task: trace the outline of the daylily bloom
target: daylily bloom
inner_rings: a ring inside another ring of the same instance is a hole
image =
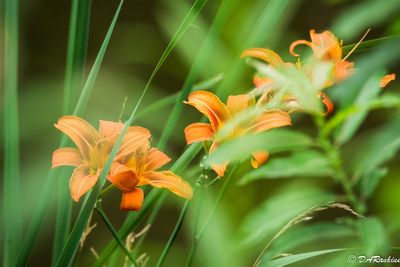
[[[191,186],[187,182],[177,175],[170,171],[156,171],[171,160],[166,154],[155,148],[150,148],[150,144],[147,140],[129,154],[119,158],[113,164],[108,180],[122,191],[122,197],[120,207],[123,210],[133,210],[138,211],[141,207],[143,202],[144,194],[142,189],[137,186],[148,185],[159,188],[165,188],[183,198],[192,199],[193,193]]]
[[[120,122],[104,121],[100,120],[98,132],[94,127],[84,120],[76,116],[62,116],[54,126],[68,136],[75,144],[78,148],[60,148],[53,152],[52,161],[52,167],[67,166],[71,166],[76,167],[70,179],[69,187],[73,200],[79,201],[80,197],[90,190],[96,183],[103,167],[117,139],[123,128],[124,124]],[[129,127],[118,152],[115,158],[121,158],[133,151],[144,142],[150,138],[150,133],[146,128],[135,126]]]
[[[348,54],[343,58],[342,46],[340,44],[338,40],[333,33],[329,31],[325,31],[321,33],[316,33],[315,30],[310,30],[310,34],[311,42],[306,40],[298,40],[292,43],[289,50],[292,55],[298,57],[299,55],[293,51],[297,45],[302,44],[306,45],[312,48],[314,56],[318,59],[333,62],[334,66],[333,79],[332,83],[343,80],[349,77],[355,71],[354,67],[354,63],[346,60],[364,39],[369,31],[369,29],[360,40]],[[389,74],[382,78],[381,83],[381,87],[385,87],[389,82],[395,79],[395,74]]]
[[[208,118],[210,123],[194,123],[187,126],[184,131],[187,145],[195,142],[210,141],[212,142],[209,153],[215,151],[220,144],[225,141],[242,135],[256,133],[268,130],[274,128],[286,126],[291,124],[291,120],[288,113],[284,111],[275,109],[265,111],[260,115],[250,120],[246,126],[239,126],[232,130],[229,136],[223,140],[218,140],[216,134],[221,128],[237,114],[251,106],[256,104],[254,97],[250,95],[243,95],[229,96],[226,106],[214,93],[206,91],[194,91],[188,97],[188,101],[184,103],[191,105]],[[268,159],[268,152],[264,151],[253,153],[252,165],[255,169]],[[228,162],[224,164],[212,165],[212,169],[221,177],[224,175]],[[263,99],[258,100],[263,102]]]
[[[368,32],[367,32],[348,54],[344,58],[342,47],[340,43],[331,31],[325,31],[321,33],[316,33],[315,30],[311,30],[310,33],[311,41],[305,40],[298,40],[292,43],[289,49],[291,54],[299,58],[299,54],[295,53],[294,50],[297,45],[303,44],[312,48],[313,52],[312,61],[332,63],[332,70],[331,75],[327,76],[326,79],[319,83],[319,90],[321,90],[347,78],[355,72],[354,63],[346,60],[363,40]],[[280,56],[271,50],[262,48],[253,48],[245,50],[240,57],[251,57],[260,59],[275,68],[287,67],[291,67],[295,64],[284,62],[280,57]],[[266,87],[270,90],[275,88],[274,80],[269,77],[264,77],[256,74],[253,80],[254,85],[258,88]],[[319,76],[316,72],[318,69],[308,63],[302,66],[299,60],[295,65],[299,70],[304,71],[311,81],[313,77]],[[326,107],[326,113],[333,111],[333,104],[326,94],[319,92],[318,94],[322,101]],[[395,79],[395,74],[390,74],[383,77],[380,84],[381,87],[385,87],[389,82]],[[292,103],[296,103],[296,99],[290,96],[287,97]]]

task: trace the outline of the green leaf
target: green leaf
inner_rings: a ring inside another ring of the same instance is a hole
[[[303,177],[323,177],[330,176],[333,171],[330,167],[330,163],[329,162],[322,153],[312,150],[294,152],[291,156],[284,158],[272,158],[264,165],[247,173],[239,180],[239,184],[243,185],[258,179],[270,179],[294,177],[298,176]]]
[[[227,142],[221,145],[215,152],[211,154],[207,161],[210,164],[214,164],[222,163],[226,161],[235,162],[250,156],[253,153],[259,151],[268,151],[269,153],[273,153],[298,150],[310,147],[313,143],[310,137],[302,133],[283,129],[274,129],[269,131],[257,134],[243,136]]]
[[[369,173],[395,156],[400,147],[400,138],[399,134],[400,130],[400,126],[398,122],[398,116],[395,116],[392,121],[378,128],[373,129],[356,139],[345,148],[345,162],[356,177],[360,178],[363,175]]]
[[[365,255],[374,255],[377,253],[385,253],[389,246],[389,238],[386,232],[385,228],[380,220],[376,218],[366,218],[368,219],[358,221],[357,226],[358,232],[362,242]]]
[[[66,63],[64,85],[63,114],[71,114],[74,103],[78,100],[79,92],[84,82],[84,72],[86,60],[87,49],[89,28],[90,6],[90,1],[86,0],[82,1],[73,0],[71,10]],[[72,209],[72,202],[68,188],[69,180],[69,168],[67,171],[63,171],[58,182],[58,194],[57,211],[54,240],[53,245],[52,264],[54,265],[69,235]]]
[[[287,266],[294,263],[305,260],[315,257],[330,253],[348,250],[347,248],[340,248],[338,249],[334,249],[322,250],[310,252],[303,253],[287,256],[273,260],[273,261],[265,263],[261,263],[261,265],[259,266],[268,267],[280,267]]]
[[[315,207],[325,205],[330,202],[334,201],[335,197],[331,194],[311,186],[312,185],[301,183],[294,183],[276,193],[259,206],[254,208],[244,219],[239,229],[239,237],[244,246],[253,246],[262,242],[266,243],[288,223],[293,219]]]
[[[387,20],[391,15],[396,14],[400,9],[400,5],[399,1],[395,0],[388,0],[383,2],[381,1],[370,0],[368,1],[362,1],[355,5],[354,5],[347,9],[338,17],[332,28],[333,32],[342,39],[346,40],[354,37],[362,31],[364,31],[368,28],[377,26],[381,23]],[[371,14],[375,14],[372,17]]]
[[[371,197],[379,183],[381,179],[387,175],[388,173],[388,168],[378,168],[372,170],[364,175],[361,179],[361,193],[362,197],[367,198]]]
[[[4,22],[4,51],[4,70],[2,78],[4,79],[4,104],[3,124],[4,138],[4,160],[3,209],[4,235],[3,242],[3,266],[11,266],[15,264],[15,260],[18,253],[22,235],[22,224],[20,177],[20,157],[19,152],[20,148],[19,141],[20,136],[19,131],[18,98],[18,75],[19,25],[19,0],[5,0],[2,11],[5,19],[0,21]]]
[[[345,121],[340,129],[337,134],[336,139],[336,143],[342,144],[346,142],[351,139],[366,117],[368,113],[368,109],[361,110],[362,111],[352,115]],[[380,81],[380,77],[375,75],[366,81],[364,85],[360,90],[354,102],[355,105],[360,105],[371,102],[378,95],[381,90],[379,85]]]

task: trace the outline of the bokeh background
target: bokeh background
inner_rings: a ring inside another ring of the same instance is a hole
[[[58,146],[60,134],[52,125],[62,114],[63,88],[70,9],[70,1],[37,0],[21,2],[20,20],[19,113],[20,119],[22,204],[21,209],[26,227],[42,190],[43,182],[50,167],[51,152]],[[97,126],[99,119],[118,120],[126,97],[126,105],[122,113],[122,120],[127,118],[157,61],[192,3],[187,0],[127,0],[124,6],[112,37],[84,118]],[[259,38],[259,46],[272,48],[289,60],[288,46],[296,39],[309,39],[308,30],[336,29],[335,34],[347,44],[356,43],[367,29],[372,28],[367,39],[400,34],[400,1],[293,0],[286,6],[273,29]],[[292,179],[262,180],[242,186],[234,186],[229,192],[207,237],[204,241],[212,251],[200,250],[198,266],[209,266],[208,261],[218,262],[217,258],[232,257],[225,254],[226,238],[238,232],[244,217],[266,200],[298,187],[311,188],[326,188],[340,195],[342,190],[328,179],[311,179],[304,177]],[[254,70],[238,57],[252,29],[252,24],[260,15],[260,9],[269,1],[243,0],[235,4],[226,22],[210,57],[197,82],[209,79],[225,73],[235,64],[242,64],[241,78],[232,87],[232,93],[246,92],[253,86],[251,81]],[[172,95],[180,90],[198,51],[216,14],[221,1],[213,0],[208,3],[161,68],[144,100],[143,108],[162,98]],[[400,245],[400,160],[398,154],[389,161],[389,172],[381,181],[369,202],[367,214],[380,218],[390,230],[392,246]],[[176,221],[182,201],[171,195],[150,230],[143,249],[151,257],[148,266],[153,266]],[[117,7],[117,1],[105,1],[93,0],[91,5],[88,48],[85,74],[89,71]],[[28,266],[50,266],[56,210],[53,203],[48,211],[44,226]],[[94,260],[90,247],[100,251],[112,237],[96,213],[93,220],[99,223],[89,237],[79,257],[79,266],[89,266]],[[175,160],[185,147],[183,129],[187,124],[198,120],[199,114],[193,109],[186,106],[165,152]],[[160,136],[172,107],[172,102],[159,110],[148,112],[137,119],[134,123],[151,129],[155,143]],[[165,266],[182,266],[190,241],[190,215],[167,261]],[[126,214],[119,210],[120,192],[115,190],[103,199],[103,204],[116,229],[122,224]],[[398,110],[378,110],[369,115],[359,132],[368,131],[393,118]],[[258,254],[241,249],[235,252],[235,257],[241,259],[237,266],[248,266]],[[316,221],[337,220],[338,217],[347,216],[346,212],[334,209],[318,214]],[[305,116],[298,116],[296,128],[310,133],[314,131],[311,121]],[[323,239],[306,246],[310,249],[336,242]],[[396,80],[387,90],[399,93],[399,84]],[[345,229],[337,228],[337,235],[350,239]],[[287,208],[278,202],[274,206],[278,211]],[[389,72],[399,71],[398,64],[390,67]],[[76,217],[79,205],[74,203],[74,213]],[[184,177],[193,182],[196,177]],[[54,188],[54,203],[58,191]],[[351,157],[351,148],[346,156]],[[197,158],[193,165],[200,164]],[[369,51],[353,56],[363,55]]]

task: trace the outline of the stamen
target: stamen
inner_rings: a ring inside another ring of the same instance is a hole
[[[365,38],[369,32],[370,31],[370,27],[359,41],[351,50],[342,60],[343,61],[345,61],[355,50],[361,43]]]

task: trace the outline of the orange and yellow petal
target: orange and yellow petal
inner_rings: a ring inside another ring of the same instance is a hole
[[[341,81],[347,78],[354,73],[354,63],[347,61],[339,61],[335,66],[334,75],[335,81]]]
[[[156,148],[151,148],[148,154],[147,153],[146,161],[144,169],[145,171],[149,171],[156,170],[160,168],[166,164],[171,161],[171,158],[169,157],[164,153]]]
[[[61,131],[69,137],[73,141],[80,151],[84,158],[88,158],[90,149],[94,145],[96,137],[98,136],[96,129],[84,120],[76,116],[62,116],[54,126]]]
[[[269,111],[264,113],[257,118],[252,125],[248,130],[249,131],[256,132],[260,132],[275,128],[291,125],[291,119],[288,113],[288,112],[283,111],[279,110],[272,110],[274,111]]]
[[[149,184],[154,187],[161,188],[165,188],[177,195],[183,198],[190,199],[193,197],[193,191],[191,185],[177,175],[170,171],[150,171],[144,173],[140,180],[139,185]]]
[[[228,164],[229,163],[224,163],[222,164],[211,164],[211,167],[216,174],[220,177],[223,177],[227,168]]]
[[[244,94],[240,95],[232,95],[228,97],[227,103],[227,107],[229,111],[231,116],[242,111],[248,107],[249,105],[249,96]]]
[[[224,121],[228,119],[229,115],[227,108],[216,95],[210,92],[206,91],[195,91],[188,96],[188,101],[184,103],[194,106],[199,112],[200,112],[206,116],[209,120],[213,131],[217,131],[217,130],[221,125]]]
[[[74,148],[59,148],[53,152],[52,159],[52,168],[55,168],[61,166],[72,166],[76,167],[80,166],[83,162],[82,156],[81,155],[78,149]]]
[[[386,75],[381,79],[380,83],[380,87],[383,88],[387,86],[391,81],[395,80],[396,77],[394,73]]]
[[[195,123],[188,125],[184,130],[185,137],[187,144],[190,144],[196,142],[200,142],[204,141],[211,140],[213,135],[213,130],[211,129],[211,125],[207,123]]]
[[[310,35],[312,44],[312,48],[315,56],[320,59],[327,60],[332,60],[336,62],[340,61],[342,58],[342,49],[339,42],[333,33],[329,31],[325,31],[321,33],[316,33],[315,30],[311,30]]]
[[[301,56],[299,54],[294,52],[295,47],[296,47],[301,44],[306,45],[312,48],[312,43],[308,41],[304,40],[297,40],[295,41],[290,45],[289,50],[291,54],[292,55],[296,57],[297,57]]]
[[[90,190],[96,183],[98,179],[101,170],[99,170],[94,174],[90,174],[90,169],[88,165],[81,165],[75,169],[70,179],[69,186],[72,199],[77,202],[80,198]]]
[[[273,66],[277,66],[282,64],[284,63],[282,59],[278,54],[273,51],[269,49],[263,48],[253,48],[245,50],[240,57],[242,58],[247,57],[251,57],[259,59],[264,61],[269,64]]]
[[[259,167],[268,160],[269,156],[269,153],[267,152],[256,152],[252,154],[251,164],[253,168],[257,168]]]
[[[120,205],[120,209],[122,210],[129,211],[137,211],[141,209],[143,202],[144,198],[144,194],[143,190],[139,188],[136,188],[129,192],[124,192],[122,193],[122,197]]]
[[[104,137],[108,139],[114,138],[120,134],[124,126],[125,125],[121,122],[117,122],[100,120],[99,125],[99,134]]]
[[[151,134],[149,130],[143,127],[136,126],[132,126],[130,127],[129,127],[127,132],[124,137],[118,152],[118,157],[120,157],[128,155],[134,153],[138,148],[143,147],[148,147],[150,142],[149,140],[151,136]]]
[[[107,178],[110,182],[116,186],[117,188],[123,192],[129,192],[135,189],[135,188],[139,181],[138,177],[128,167],[122,164],[116,163],[115,162],[112,166],[110,173]]]
[[[253,79],[253,82],[254,86],[258,88],[259,87],[272,83],[272,79],[267,77],[263,77],[258,75],[255,75]]]
[[[326,108],[325,114],[331,114],[329,113],[333,112],[334,108],[334,104],[333,103],[327,95],[323,93],[320,93],[320,96],[322,101]]]

